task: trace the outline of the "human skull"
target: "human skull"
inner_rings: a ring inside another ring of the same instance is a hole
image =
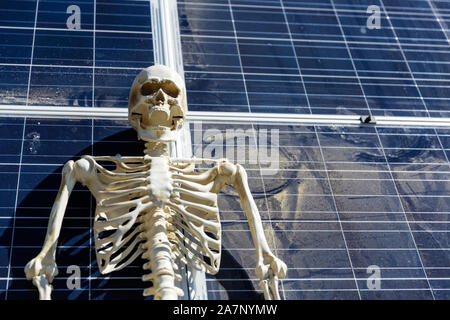
[[[160,65],[154,65],[143,70],[138,74],[133,83],[130,92],[128,108],[128,115],[130,124],[137,132],[140,139],[147,141],[174,141],[176,138],[176,131],[182,127],[186,114],[186,92],[184,82],[178,73],[166,66]]]

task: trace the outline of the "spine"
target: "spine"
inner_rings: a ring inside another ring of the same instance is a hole
[[[143,251],[142,258],[150,261],[143,265],[143,270],[151,270],[151,273],[147,274],[142,277],[142,281],[153,281],[153,286],[145,290],[143,294],[145,296],[154,295],[154,300],[177,300],[179,296],[184,296],[183,290],[175,286],[175,281],[177,276],[174,271],[175,264],[174,261],[176,258],[171,249],[172,244],[169,242],[168,235],[170,225],[168,221],[171,213],[167,213],[162,209],[158,208],[153,213],[149,213],[144,216],[144,221],[141,226],[142,230],[141,237],[146,239],[142,246]]]

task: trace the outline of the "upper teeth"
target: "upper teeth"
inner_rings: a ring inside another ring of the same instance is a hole
[[[166,111],[166,112],[168,111],[167,108],[166,108],[162,106],[155,106],[150,110],[154,111],[152,110],[162,111]]]

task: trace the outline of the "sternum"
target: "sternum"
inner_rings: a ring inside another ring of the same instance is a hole
[[[172,183],[172,178],[169,167],[168,158],[163,156],[164,157],[158,157],[152,158],[151,167],[149,173],[149,177],[147,178],[147,182],[149,185],[149,194],[153,201],[156,206],[161,207],[168,202],[171,195],[173,188]]]

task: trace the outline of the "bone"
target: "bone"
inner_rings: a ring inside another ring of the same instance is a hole
[[[141,157],[122,157],[118,155],[114,157],[95,157],[96,162],[100,161],[113,162],[116,166],[116,170],[123,172],[136,172],[136,171],[140,172],[144,171],[149,168],[149,163]]]
[[[186,181],[190,181],[205,185],[215,180],[215,178],[217,175],[217,168],[214,168],[207,171],[200,173],[195,173],[191,172],[188,174],[178,174],[174,173],[172,178],[180,178]],[[189,172],[184,172],[187,173]]]
[[[144,296],[153,295],[155,300],[176,299],[184,293],[174,282],[182,280],[176,262],[180,261],[192,268],[214,274],[219,271],[221,255],[221,228],[217,196],[225,185],[230,184],[237,190],[250,227],[257,254],[256,274],[260,280],[260,286],[266,299],[279,299],[278,280],[286,275],[287,266],[273,255],[266,240],[259,213],[250,191],[245,171],[240,165],[234,165],[223,159],[174,158],[169,156],[186,115],[186,90],[182,77],[172,70],[164,66],[153,66],[143,70],[136,78],[131,88],[128,107],[130,124],[137,132],[139,138],[146,143],[143,157],[101,156],[85,156],[76,162],[70,161],[64,166],[62,182],[52,210],[44,246],[39,254],[26,265],[25,271],[27,278],[38,288],[40,299],[49,299],[52,288],[50,284],[57,273],[55,258],[58,237],[69,196],[76,182],[80,182],[89,188],[96,200],[94,223],[95,247],[100,273],[105,274],[125,268],[139,257],[149,260],[143,264],[143,269],[152,271],[142,277],[142,281],[151,281],[152,285],[143,292]],[[195,169],[196,164],[214,164],[212,169]]]
[[[177,184],[184,188],[188,187],[187,188],[187,190],[191,190],[205,193],[209,193],[209,192],[211,188],[211,184],[214,182],[210,182],[210,183],[205,185],[203,184],[195,183],[188,180],[180,179],[175,179],[177,178],[173,179],[174,184]]]
[[[143,186],[139,186],[132,188],[128,188],[120,190],[114,189],[116,190],[111,190],[99,191],[98,194],[100,198],[103,198],[100,200],[107,199],[105,200],[114,199],[116,203],[118,198],[119,200],[123,195],[124,199],[129,199],[135,197],[136,194],[139,194],[147,191],[147,187]],[[105,201],[100,201],[103,202],[107,202]],[[124,188],[124,186],[121,187]]]
[[[37,287],[39,294],[40,301],[41,300],[51,300],[51,296],[52,286],[45,275],[41,275],[39,276],[33,277],[32,283]]]
[[[190,240],[184,235],[177,230],[176,235],[179,239],[179,245],[176,250],[183,254],[183,258],[186,262],[185,263],[189,266],[199,271],[211,270],[211,268],[203,259],[203,255],[197,249],[196,251],[197,245],[192,246],[192,241]]]
[[[186,207],[191,207],[204,212],[204,213],[210,215],[207,217],[217,217],[219,212],[217,207],[214,207],[205,205],[198,203],[193,202],[180,199],[180,198],[173,199],[178,202],[182,205]]]
[[[194,256],[189,257],[193,260],[198,260],[193,257],[198,253],[200,253],[209,258],[212,264],[217,259],[218,253],[212,252],[211,248],[212,249],[220,253],[221,244],[219,239],[214,239],[208,236],[204,231],[204,225],[197,226],[192,224],[193,223],[186,218],[186,216],[194,217],[183,209],[179,207],[174,206],[173,209],[177,211],[184,216],[183,222],[188,228],[182,228],[186,231],[184,233],[178,232],[174,233],[183,241],[180,241],[180,247],[184,252],[188,249],[184,246],[184,242],[193,249],[189,251],[191,251]],[[203,223],[211,226],[211,228],[217,228],[216,231],[217,233],[220,229],[220,224],[216,224],[210,221],[203,221]],[[211,269],[212,265],[206,265],[208,269]],[[174,221],[178,226],[178,221]],[[191,236],[193,240],[189,237]]]
[[[131,255],[127,257],[129,258],[124,260],[125,255],[124,257],[123,254],[119,259],[113,260],[109,260],[109,259],[110,255],[105,255],[108,259],[108,260],[104,259],[104,255],[98,254],[97,252],[97,261],[105,261],[105,264],[103,266],[99,265],[100,272],[103,274],[106,274],[123,269],[135,260],[140,256],[142,255],[142,251],[138,249]],[[127,252],[131,253],[129,252],[137,246],[132,246],[134,247]]]
[[[200,226],[204,227],[202,226],[207,226],[209,231],[216,233],[220,232],[221,228],[220,227],[220,223],[217,222],[204,219],[201,218],[188,212],[181,206],[169,203],[169,207],[181,214],[184,218],[183,221],[189,225],[192,226],[192,222],[194,222],[199,225],[198,226],[194,226],[194,228],[198,233],[200,229]]]
[[[113,182],[109,183],[108,186],[108,191],[99,191],[99,194],[107,193],[108,192],[115,191],[119,189],[132,189],[141,186],[145,183],[145,178],[133,178],[135,179],[130,179]]]
[[[190,196],[190,198],[194,200],[194,201],[203,202],[213,203],[213,204],[217,203],[217,194],[206,192],[202,192],[194,191],[183,188],[178,187],[174,187],[173,190],[174,192],[178,192],[182,194]]]
[[[143,202],[145,200],[150,199],[150,197],[148,196],[144,196],[144,197],[132,200],[117,202],[108,203],[107,200],[100,203],[99,204],[99,208],[103,209],[104,210],[108,210],[118,208],[130,208],[134,206],[136,206]],[[126,199],[130,199],[130,197],[126,197]]]
[[[108,185],[111,182],[116,182],[119,180],[128,180],[134,178],[145,178],[146,176],[146,171],[132,172],[114,172],[104,168],[97,164],[96,165],[96,169],[99,173],[100,174],[96,176],[96,178],[104,180],[102,182]]]

